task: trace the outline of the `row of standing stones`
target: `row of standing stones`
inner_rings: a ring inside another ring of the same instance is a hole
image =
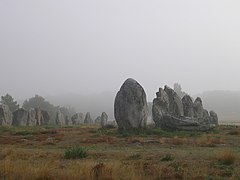
[[[153,100],[152,113],[152,117],[154,122],[157,127],[167,130],[183,130],[196,131],[207,131],[213,129],[218,123],[218,118],[217,114],[213,111],[209,112],[203,108],[202,100],[198,97],[193,103],[191,96],[186,95],[181,99],[175,91],[167,86],[166,85],[164,89],[160,88],[158,93],[156,93],[157,97]],[[142,86],[135,80],[130,78],[126,80],[120,89],[116,96],[114,104],[114,114],[119,130],[127,130],[138,129],[146,126],[147,119],[148,115],[148,110],[146,96],[145,92]]]
[[[48,112],[39,108],[32,108],[28,110],[28,111],[23,108],[20,108],[13,113],[12,114],[7,105],[1,104],[0,107],[0,125],[27,126],[29,126],[48,125],[50,120],[50,116]],[[108,115],[104,112],[93,121],[89,112],[85,114],[85,118],[83,113],[77,113],[72,116],[70,120],[69,117],[64,115],[59,109],[56,114],[55,122],[56,124],[61,126],[66,125],[70,125],[91,124],[98,124],[102,126],[103,127],[107,125],[108,121]]]

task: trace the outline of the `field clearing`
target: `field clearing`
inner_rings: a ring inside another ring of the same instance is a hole
[[[120,133],[115,129],[101,129],[97,126],[57,127],[0,127],[0,179],[87,179],[149,179],[240,179],[240,126],[221,125],[216,129],[210,132],[187,132],[183,131],[169,132],[154,128],[149,128],[132,133]],[[67,159],[64,155],[66,151],[70,147],[87,147],[87,156],[80,159]]]

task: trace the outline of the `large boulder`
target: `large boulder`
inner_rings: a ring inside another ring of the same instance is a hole
[[[87,124],[93,124],[93,121],[91,117],[90,112],[87,112],[86,117],[85,115],[84,123]]]
[[[170,88],[167,86],[165,86],[164,91],[167,93],[169,101],[169,109],[168,113],[174,116],[179,117],[183,116],[184,115],[183,110],[183,105],[181,99],[174,90]]]
[[[213,128],[212,124],[215,124],[209,122],[217,117],[213,114],[209,116],[208,111],[203,108],[202,102],[201,98],[197,98],[194,103],[189,95],[185,95],[181,100],[177,93],[169,87],[165,86],[164,90],[160,88],[158,93],[156,93],[157,97],[153,100],[153,104],[152,111],[153,119],[157,127],[164,129],[171,130],[188,130],[192,131],[196,130],[201,131],[207,131]]]
[[[75,125],[84,124],[84,114],[82,113],[78,113],[74,114],[71,118],[72,124]]]
[[[20,108],[13,112],[13,120],[12,125],[17,126],[25,126],[27,125],[28,117],[28,113],[24,108]]]
[[[132,79],[127,79],[121,87],[116,96],[114,104],[114,115],[117,123],[120,130],[127,130],[131,129],[140,128],[146,124],[148,112],[146,97],[146,96],[145,92],[143,88],[136,80]]]
[[[194,113],[193,104],[192,98],[188,95],[185,95],[182,99],[183,108],[184,116],[189,117],[194,117]]]
[[[101,119],[100,123],[102,127],[103,127],[107,125],[108,116],[104,111],[101,115]]]
[[[12,114],[8,106],[4,104],[1,104],[0,107],[0,125],[12,125]]]

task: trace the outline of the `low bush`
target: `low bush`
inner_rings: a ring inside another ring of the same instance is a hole
[[[64,158],[69,159],[79,159],[86,158],[88,154],[87,151],[89,150],[85,147],[70,147],[72,148],[68,148],[65,150],[64,157]]]
[[[217,157],[219,158],[217,158],[220,163],[224,165],[230,165],[234,164],[235,160],[236,160],[236,156],[233,151],[229,150],[226,150]]]
[[[174,159],[174,158],[171,154],[167,154],[160,160],[163,161],[173,161]]]

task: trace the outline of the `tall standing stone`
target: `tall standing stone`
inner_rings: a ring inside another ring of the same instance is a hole
[[[13,120],[12,125],[17,126],[26,126],[27,124],[28,117],[28,113],[25,109],[21,108],[13,112]]]
[[[104,111],[101,116],[101,122],[100,123],[102,127],[107,125],[108,116]]]
[[[146,125],[148,110],[147,105],[146,96],[145,92],[143,88],[136,80],[132,79],[127,79],[121,87],[116,96],[114,104],[114,115],[120,130],[125,130],[137,128],[141,128],[145,123]]]
[[[44,110],[41,111],[42,116],[42,120],[43,118],[42,123],[43,125],[47,125],[48,124],[50,120],[50,116],[48,112]]]
[[[84,124],[84,114],[82,113],[78,113],[74,114],[71,118],[72,124],[75,125]]]
[[[158,97],[153,100],[152,113],[153,120],[155,123],[157,127],[162,127],[162,125],[163,119],[165,114],[168,114],[169,108],[169,99],[167,93],[161,88],[159,88],[159,92],[156,93],[157,96]]]
[[[42,112],[40,108],[40,107],[36,108],[35,109],[36,115],[35,120],[36,118],[36,125],[42,125],[43,123],[43,119]]]
[[[56,116],[55,120],[56,124],[61,126],[64,125],[65,125],[65,118],[63,113],[59,110],[58,110],[56,114]]]
[[[189,95],[185,95],[182,99],[183,108],[184,114],[184,116],[189,117],[194,117],[194,115],[193,102],[190,96]]]
[[[8,106],[4,104],[1,104],[0,107],[0,125],[12,125],[12,114]]]
[[[90,112],[87,112],[86,117],[85,115],[84,123],[87,124],[93,124],[93,121],[91,117]]]
[[[193,106],[194,110],[194,116],[197,118],[203,118],[204,114],[204,110],[201,98],[199,97],[198,96],[194,102]]]
[[[183,105],[181,99],[173,89],[172,89],[167,86],[165,86],[164,90],[167,94],[169,99],[169,114],[174,115],[172,116],[180,117],[184,115],[183,110]]]
[[[30,108],[28,111],[28,115],[27,124],[29,126],[36,126],[37,125],[36,112],[34,108]]]

